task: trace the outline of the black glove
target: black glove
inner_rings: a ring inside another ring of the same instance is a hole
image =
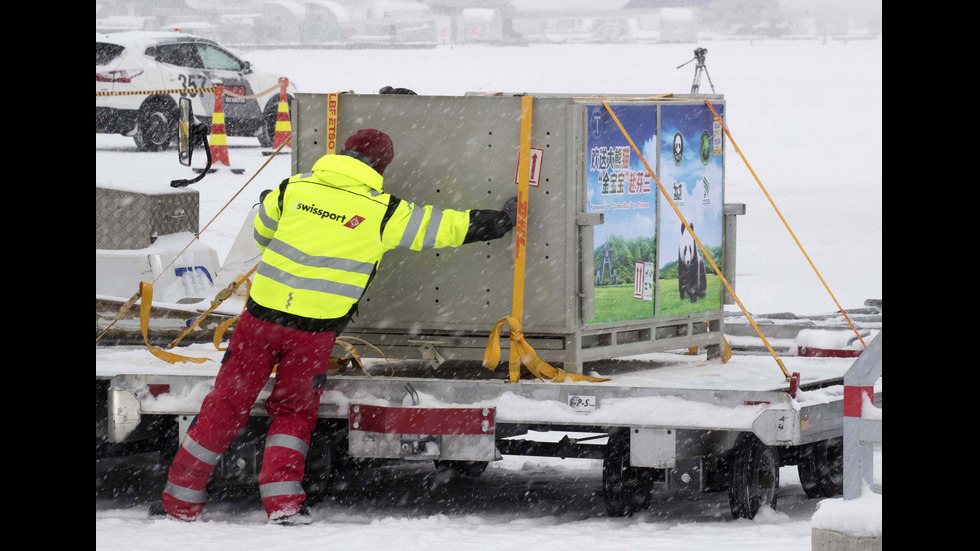
[[[390,86],[385,86],[379,90],[379,94],[385,94],[408,95],[418,95],[413,91],[406,88],[394,88]]]
[[[512,226],[515,226],[517,221],[518,200],[519,199],[515,196],[507,200],[503,206],[502,211],[507,215],[510,220]]]

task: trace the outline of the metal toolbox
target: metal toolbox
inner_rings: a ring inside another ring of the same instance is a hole
[[[96,249],[118,250],[142,249],[150,246],[158,236],[184,232],[197,233],[199,228],[199,193],[195,190],[170,191],[154,194],[107,188],[96,186]]]

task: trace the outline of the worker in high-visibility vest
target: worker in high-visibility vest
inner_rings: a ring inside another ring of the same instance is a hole
[[[336,336],[343,331],[377,271],[384,252],[398,247],[418,251],[502,238],[516,223],[516,197],[507,201],[502,210],[452,210],[416,205],[384,192],[382,175],[395,154],[390,137],[376,129],[362,129],[352,135],[338,154],[321,157],[308,173],[295,175],[263,194],[262,206],[254,222],[255,238],[262,252],[245,311],[240,317],[212,390],[204,400],[201,411],[185,437],[169,471],[161,502],[152,513],[165,513],[183,520],[194,520],[204,511],[207,485],[220,457],[246,424],[252,406],[275,368],[275,386],[264,404],[272,422],[268,433],[258,482],[263,505],[271,522],[290,524],[310,521],[302,483],[311,432],[315,427],[318,405]]]

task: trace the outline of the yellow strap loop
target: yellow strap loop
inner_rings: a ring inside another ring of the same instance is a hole
[[[538,379],[543,381],[554,382],[574,381],[579,382],[603,382],[611,379],[570,373],[552,366],[538,357],[532,346],[528,343],[521,329],[521,322],[515,316],[508,316],[497,322],[491,332],[486,348],[483,362],[483,366],[491,370],[495,370],[500,360],[500,346],[499,341],[502,330],[506,323],[510,333],[510,342],[511,358],[516,358]]]
[[[158,358],[172,364],[188,362],[197,363],[201,363],[212,360],[205,358],[195,358],[187,357],[171,353],[152,346],[148,343],[148,326],[152,305],[152,299],[153,291],[151,283],[141,282],[140,285],[141,302],[140,311],[140,326],[144,341],[149,351]]]

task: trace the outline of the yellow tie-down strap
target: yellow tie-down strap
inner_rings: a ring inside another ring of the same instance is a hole
[[[140,285],[141,303],[140,316],[140,326],[145,345],[150,352],[158,358],[172,364],[188,362],[195,363],[201,363],[212,360],[206,358],[196,358],[188,357],[164,351],[149,344],[148,339],[148,327],[152,306],[153,287],[151,283],[141,282]]]
[[[577,381],[594,382],[604,382],[611,379],[570,373],[552,366],[538,357],[535,351],[527,342],[521,330],[521,322],[515,317],[509,316],[500,320],[494,327],[488,340],[483,362],[483,366],[491,370],[495,370],[500,360],[500,349],[499,340],[504,324],[509,326],[512,356],[515,351],[519,355],[520,361],[534,376],[540,380],[551,382]]]

